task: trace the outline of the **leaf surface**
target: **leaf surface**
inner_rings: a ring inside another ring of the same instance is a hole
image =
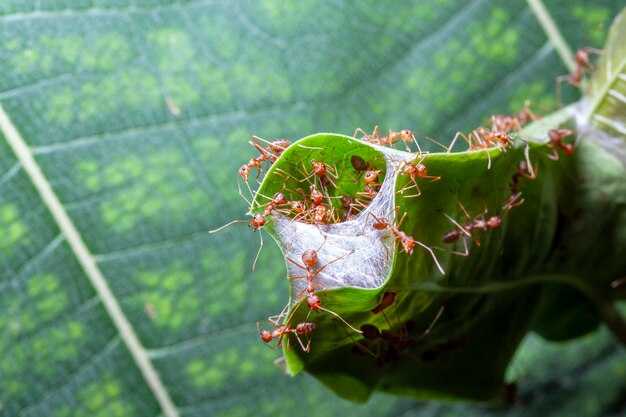
[[[554,77],[567,72],[525,1],[444,1],[436,3],[273,1],[220,3],[205,1],[125,0],[89,2],[4,1],[0,6],[1,59],[0,103],[9,120],[0,124],[0,391],[0,416],[157,416],[165,412],[84,269],[78,255],[6,139],[9,126],[14,126],[87,248],[180,415],[293,415],[307,409],[313,415],[408,415],[424,408],[434,415],[446,408],[478,413],[479,408],[418,403],[377,394],[365,408],[340,400],[307,376],[288,379],[271,362],[279,355],[259,342],[255,323],[281,310],[288,297],[284,266],[278,250],[266,240],[256,273],[249,270],[258,247],[258,237],[239,224],[210,237],[206,232],[245,214],[245,204],[237,194],[237,168],[253,154],[246,142],[250,136],[298,138],[314,132],[333,131],[351,135],[356,127],[411,128],[441,139],[478,125],[488,114],[517,111],[528,98],[542,106],[554,104]],[[546,364],[560,356],[544,343],[532,338],[525,349],[533,366],[521,366],[521,389],[531,408],[542,403],[543,386],[556,386],[553,398],[596,398],[584,389],[584,375],[613,372],[617,349],[609,337],[585,355],[568,357],[559,374],[544,375]],[[617,14],[620,1],[580,2],[553,5],[548,9],[572,46],[581,42],[581,32],[588,33]],[[620,407],[606,380],[593,386],[606,394],[595,416]],[[576,380],[576,389],[562,381]]]

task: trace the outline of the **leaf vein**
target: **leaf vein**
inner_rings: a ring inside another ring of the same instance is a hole
[[[34,158],[31,150],[16,128],[4,109],[0,105],[0,130],[4,134],[9,145],[24,168],[61,231],[103,303],[106,310],[117,329],[121,338],[124,342],[166,417],[177,417],[179,413],[161,379],[149,358],[131,323],[124,313],[90,251],[87,247],[80,234],[49,182]]]

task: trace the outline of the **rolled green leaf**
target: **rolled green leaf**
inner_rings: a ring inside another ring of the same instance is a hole
[[[626,345],[626,325],[612,303],[624,293],[615,282],[626,275],[626,170],[619,158],[603,149],[601,138],[607,134],[581,122],[587,100],[583,104],[567,108],[524,129],[509,144],[457,153],[407,153],[340,135],[320,134],[307,137],[290,146],[270,169],[259,190],[250,214],[267,214],[268,229],[285,254],[292,294],[289,308],[276,319],[276,328],[287,329],[281,339],[288,370],[293,374],[306,370],[342,397],[363,402],[376,390],[418,397],[492,401],[505,395],[504,373],[523,335],[532,330],[551,340],[567,340],[589,333],[603,320],[622,343]],[[310,211],[297,215],[285,204],[283,210],[268,210],[268,204],[278,191],[289,201],[303,201]],[[335,217],[322,217],[316,222],[310,198],[311,187],[324,190],[324,205]],[[376,193],[368,192],[364,177],[367,171],[377,172]],[[308,273],[302,254],[314,249],[319,257]],[[411,177],[404,168],[420,164],[427,168],[427,175]],[[309,334],[295,332],[297,323],[316,322],[315,331]],[[311,308],[306,299],[315,291],[322,308]],[[579,131],[578,146],[572,154],[574,137],[566,129]],[[323,163],[327,173],[319,175],[314,172],[315,164]],[[554,142],[555,134],[570,140],[570,146]],[[609,39],[619,39],[614,28]]]

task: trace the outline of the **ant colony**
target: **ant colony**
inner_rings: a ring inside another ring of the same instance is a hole
[[[384,286],[394,266],[399,264],[412,271],[417,264],[418,273],[446,280],[446,270],[452,257],[467,256],[488,235],[501,227],[510,211],[524,203],[523,182],[536,180],[538,172],[537,157],[558,160],[562,154],[568,157],[574,155],[573,130],[555,125],[532,143],[535,162],[531,161],[531,143],[524,139],[524,126],[539,118],[527,103],[520,111],[511,115],[500,114],[491,116],[485,126],[480,126],[468,133],[458,132],[446,145],[412,130],[389,131],[385,135],[377,126],[371,134],[357,128],[353,137],[321,134],[305,138],[295,143],[282,139],[270,141],[255,137],[249,142],[257,154],[239,168],[239,193],[249,206],[252,219],[233,221],[211,232],[217,232],[235,223],[245,223],[260,236],[260,246],[253,263],[253,270],[263,246],[262,231],[268,231],[278,243],[286,259],[291,296],[281,312],[258,324],[261,341],[289,350],[298,349],[307,354],[315,349],[317,336],[326,343],[350,343],[354,352],[378,358],[392,351],[397,355],[421,344],[442,316],[446,316],[444,304],[429,308],[429,324],[417,330],[411,318],[393,319],[406,297],[401,296],[401,288]],[[460,184],[456,178],[448,178],[441,168],[457,142],[465,145],[466,154],[477,152],[486,157],[485,170],[492,170],[492,153],[510,155],[514,147],[516,156],[507,159],[508,186],[498,199],[484,204],[484,209],[468,208],[449,184]],[[342,297],[328,291],[340,288],[378,290],[374,307],[351,306],[351,297]],[[425,217],[411,210],[413,206],[430,198],[436,190],[439,199],[447,192],[447,206],[441,204]],[[576,73],[558,78],[577,86],[590,67],[587,56],[595,50],[583,50],[587,55],[577,54],[579,66]],[[433,236],[422,233],[420,223],[443,222],[441,232]],[[324,327],[343,328],[333,333],[342,337],[341,341],[320,335]],[[445,351],[463,343],[449,340],[430,352]],[[257,191],[252,191],[251,180],[262,184]],[[440,147],[442,152],[423,151],[429,149]],[[350,320],[343,317],[350,310]]]

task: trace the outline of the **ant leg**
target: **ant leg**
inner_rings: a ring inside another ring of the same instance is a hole
[[[212,230],[207,233],[211,234],[216,233],[233,224],[242,222],[246,223],[249,221],[245,220],[234,220],[222,226],[217,229]]]
[[[305,149],[320,150],[324,151],[324,148],[320,147],[313,147],[300,144],[298,144],[298,146]]]
[[[527,166],[528,174],[528,175],[521,174],[525,177],[532,180],[536,179],[536,173],[534,168],[531,163],[529,154],[530,146],[527,142],[526,145],[524,152],[525,157]]]
[[[361,139],[367,138],[370,136],[361,128],[357,128],[354,133],[353,136],[356,140],[357,136],[357,132],[358,133],[362,134],[362,138]]]
[[[514,194],[510,196],[506,203],[502,208],[504,212],[504,214],[508,213],[513,207],[519,206],[525,202],[524,198],[520,199],[522,192],[518,192],[517,194]]]
[[[246,202],[250,206],[252,205],[250,201],[243,195],[240,185],[241,177],[239,177],[238,180],[238,186],[239,194]],[[251,195],[254,195],[247,181],[245,181],[247,187]]]
[[[451,251],[452,254],[454,254],[462,256],[469,256],[469,251],[467,243],[467,237],[463,235],[462,239],[464,247],[464,251],[463,252],[455,251]]]
[[[457,226],[462,233],[469,237],[471,237],[471,233],[464,228],[453,218],[447,214],[445,213],[443,213],[445,217],[447,217],[453,224]]]
[[[303,265],[302,265],[288,257],[285,259],[290,262],[302,269],[306,271],[307,269],[307,267]],[[301,276],[304,277],[306,276]],[[300,277],[299,275],[298,277]]]
[[[317,270],[315,271],[314,275],[316,275],[322,272],[323,270],[324,269],[331,264],[348,256],[354,253],[355,251],[355,249],[352,250],[346,254],[331,261],[327,263],[323,266]]]
[[[421,246],[428,251],[431,255],[437,266],[437,267],[442,274],[445,275],[445,271],[444,270],[440,264],[434,253],[432,249],[426,245],[422,243],[417,240],[414,242]]]
[[[357,333],[361,334],[363,333],[362,331],[355,328],[342,318],[340,315],[333,311],[320,306],[319,309],[333,315],[343,322],[343,323]]]
[[[545,154],[546,157],[552,160],[557,161],[560,159],[557,149],[552,145],[547,145],[552,148],[552,154]]]
[[[439,309],[437,314],[427,329],[423,332],[421,336],[419,336],[418,340],[422,339],[428,335],[432,330],[435,325],[438,321],[443,313],[445,306],[441,306]]]
[[[260,242],[260,246],[255,258],[252,266],[252,270],[255,271],[256,265],[257,262],[260,256],[261,251],[263,247],[263,243],[262,232],[263,231],[259,230]]]
[[[447,153],[450,153],[458,137],[460,136],[467,142],[470,150],[472,148],[470,139],[462,132],[460,131],[458,132],[457,132],[447,149]]]
[[[562,84],[565,80],[566,81],[571,84],[571,75],[569,74],[564,74],[566,75],[561,75],[556,78],[556,89],[557,105],[561,108],[563,107],[562,96]]]
[[[285,315],[290,305],[289,301],[278,315],[268,316],[268,320],[277,327],[281,325],[280,321]]]
[[[307,174],[306,170],[306,166],[304,163],[304,161],[302,161],[302,165],[304,169],[304,172],[301,171],[297,168],[296,168],[300,174],[304,175],[304,178],[296,181],[301,182],[303,182],[308,180],[312,177],[315,176],[315,171],[314,171],[309,174]],[[315,186],[316,184],[315,177],[313,183]],[[298,146],[303,146],[301,145],[300,145]]]
[[[381,144],[382,137],[381,135],[379,125],[375,126],[372,134],[372,138],[377,144]]]
[[[337,180],[339,179],[339,175],[337,169],[336,163],[333,163],[333,168],[331,171],[330,167],[328,167],[327,172],[327,177],[329,177],[329,176]],[[331,183],[336,189],[338,188],[336,184],[333,182],[331,178],[328,178]]]
[[[622,285],[626,283],[626,276],[615,280],[611,282],[611,288],[617,288]]]
[[[414,131],[412,131],[412,134],[416,134],[432,142],[441,147],[448,153],[450,153],[450,151],[451,147],[447,147],[438,141],[424,134]],[[424,153],[422,152],[420,151],[420,153]]]
[[[399,222],[395,227],[399,229],[400,229],[401,226],[405,218],[406,218],[407,212],[405,212],[401,218]],[[399,207],[399,206],[395,208],[398,209]],[[397,218],[397,213],[395,217]],[[395,222],[395,219],[394,220]]]
[[[299,336],[294,330],[293,333],[297,340],[300,346],[304,352],[309,353],[310,351],[310,345],[311,341],[308,337],[308,342],[306,346],[306,348]]]
[[[357,348],[363,353],[369,354],[371,356],[377,359],[378,359],[380,352],[380,348],[379,348],[377,353],[376,354],[369,349],[369,347],[355,339],[353,337],[343,326],[342,328],[346,334],[354,343]]]
[[[410,198],[419,197],[421,194],[421,189],[420,189],[414,176],[410,176],[410,178],[413,183],[413,185],[408,185],[398,191],[398,193],[403,194],[404,192],[413,188],[416,188],[417,192],[417,194],[402,196],[405,198]]]
[[[460,201],[456,196],[453,196],[453,197],[457,203],[460,208],[463,212],[468,220],[472,219],[471,218],[469,214]]]

